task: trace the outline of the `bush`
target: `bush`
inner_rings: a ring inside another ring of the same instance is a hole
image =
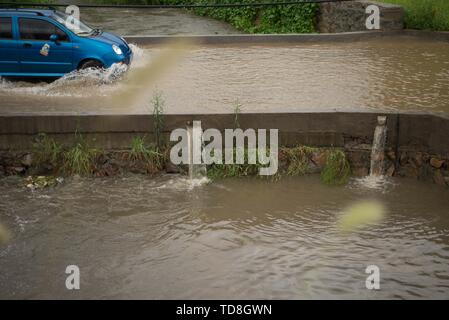
[[[406,13],[405,22],[407,28],[440,31],[449,31],[449,0],[381,0],[382,2],[402,5],[405,9]]]
[[[195,8],[191,10],[197,14],[203,16],[209,16],[229,23],[239,30],[250,33],[310,33],[316,31],[315,22],[319,5],[314,3],[303,3],[305,4],[293,5],[254,7],[218,8]],[[209,4],[214,2],[210,0],[166,0],[162,3],[171,4]],[[258,3],[261,1],[255,0],[222,0],[216,3],[224,4],[243,3]],[[283,0],[273,0],[276,2],[283,2]]]

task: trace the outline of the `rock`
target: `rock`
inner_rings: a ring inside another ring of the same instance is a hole
[[[406,152],[402,152],[400,155],[400,156],[399,160],[401,165],[403,166],[407,163],[408,159]]]
[[[319,173],[323,170],[321,169],[312,161],[309,161],[307,165],[306,173],[310,174]]]
[[[430,163],[433,167],[438,169],[441,168],[444,163],[444,160],[439,159],[435,157],[433,157],[430,159]]]
[[[390,165],[387,169],[385,173],[386,176],[391,177],[393,176],[395,172],[395,167],[393,163],[392,165]]]
[[[419,171],[416,167],[411,165],[408,165],[403,167],[403,174],[407,177],[414,178],[418,178],[419,176]]]
[[[395,150],[389,150],[387,153],[388,158],[394,161],[396,159],[396,155],[394,151]]]
[[[370,144],[364,143],[360,143],[362,144],[358,144],[354,149],[364,150],[371,151],[372,149],[372,145]]]
[[[32,164],[32,158],[31,154],[27,154],[23,156],[21,160],[21,164],[26,167],[30,167]]]
[[[17,167],[12,167],[13,172],[15,172],[17,174],[23,173],[27,170],[25,168],[20,166],[15,166]]]
[[[167,161],[165,165],[165,169],[166,173],[173,174],[180,173],[180,171],[179,167],[172,163],[173,162]]]
[[[325,151],[321,152],[314,152],[312,155],[311,159],[316,166],[321,169],[322,169],[325,167],[327,158],[327,155]]]
[[[364,177],[368,175],[369,173],[369,172],[368,168],[364,167],[355,167],[357,168],[352,168],[352,174],[357,177]]]
[[[439,185],[445,186],[446,184],[445,178],[439,169],[434,172],[433,178],[434,182]]]
[[[103,177],[104,176],[113,176],[117,174],[118,170],[116,167],[109,163],[105,163],[102,167],[101,169]]]
[[[414,154],[413,160],[417,167],[421,167],[423,163],[423,158],[422,153],[418,152]]]

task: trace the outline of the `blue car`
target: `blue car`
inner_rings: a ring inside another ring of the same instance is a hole
[[[61,12],[54,10],[8,9],[0,9],[0,76],[9,77],[60,77],[74,70],[90,68],[107,68],[116,63],[130,64],[133,56],[132,50],[123,38],[114,34],[97,29],[93,29],[82,22]]]

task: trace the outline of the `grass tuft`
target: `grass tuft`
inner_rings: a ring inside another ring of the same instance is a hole
[[[37,137],[34,143],[33,142],[33,147],[32,156],[34,164],[38,167],[42,165],[49,164],[55,167],[61,162],[62,150],[62,145],[56,142],[55,140],[44,133],[40,133]]]
[[[131,148],[129,154],[129,160],[137,162],[143,162],[146,164],[148,172],[153,173],[161,171],[164,167],[165,163],[167,159],[167,154],[161,150],[152,145],[148,146],[145,143],[145,137],[133,137]]]
[[[63,158],[62,171],[67,175],[74,175],[87,176],[92,175],[95,169],[95,162],[96,158],[100,151],[91,147],[81,134],[76,134],[76,141],[74,145],[69,149],[63,152]]]
[[[302,175],[308,173],[310,159],[313,153],[316,148],[309,147],[305,146],[298,146],[293,148],[282,148],[281,151],[287,163],[286,171],[285,174],[289,176],[293,176]]]
[[[152,100],[153,110],[153,125],[155,138],[155,142],[157,150],[161,150],[163,143],[163,138],[164,116],[164,112],[165,102],[162,96],[162,92],[156,92],[153,96]]]
[[[439,31],[449,31],[449,0],[382,0],[380,2],[396,4],[403,6],[406,12],[405,21],[406,27],[412,29],[417,29]]]
[[[342,150],[329,150],[326,161],[326,165],[321,173],[321,178],[324,183],[330,185],[342,185],[346,183],[349,179],[351,173],[350,166],[345,154]]]

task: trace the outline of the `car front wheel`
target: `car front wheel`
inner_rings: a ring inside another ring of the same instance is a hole
[[[80,65],[79,69],[81,70],[91,68],[95,69],[99,69],[103,68],[103,66],[101,62],[94,60],[88,60],[86,61]]]

